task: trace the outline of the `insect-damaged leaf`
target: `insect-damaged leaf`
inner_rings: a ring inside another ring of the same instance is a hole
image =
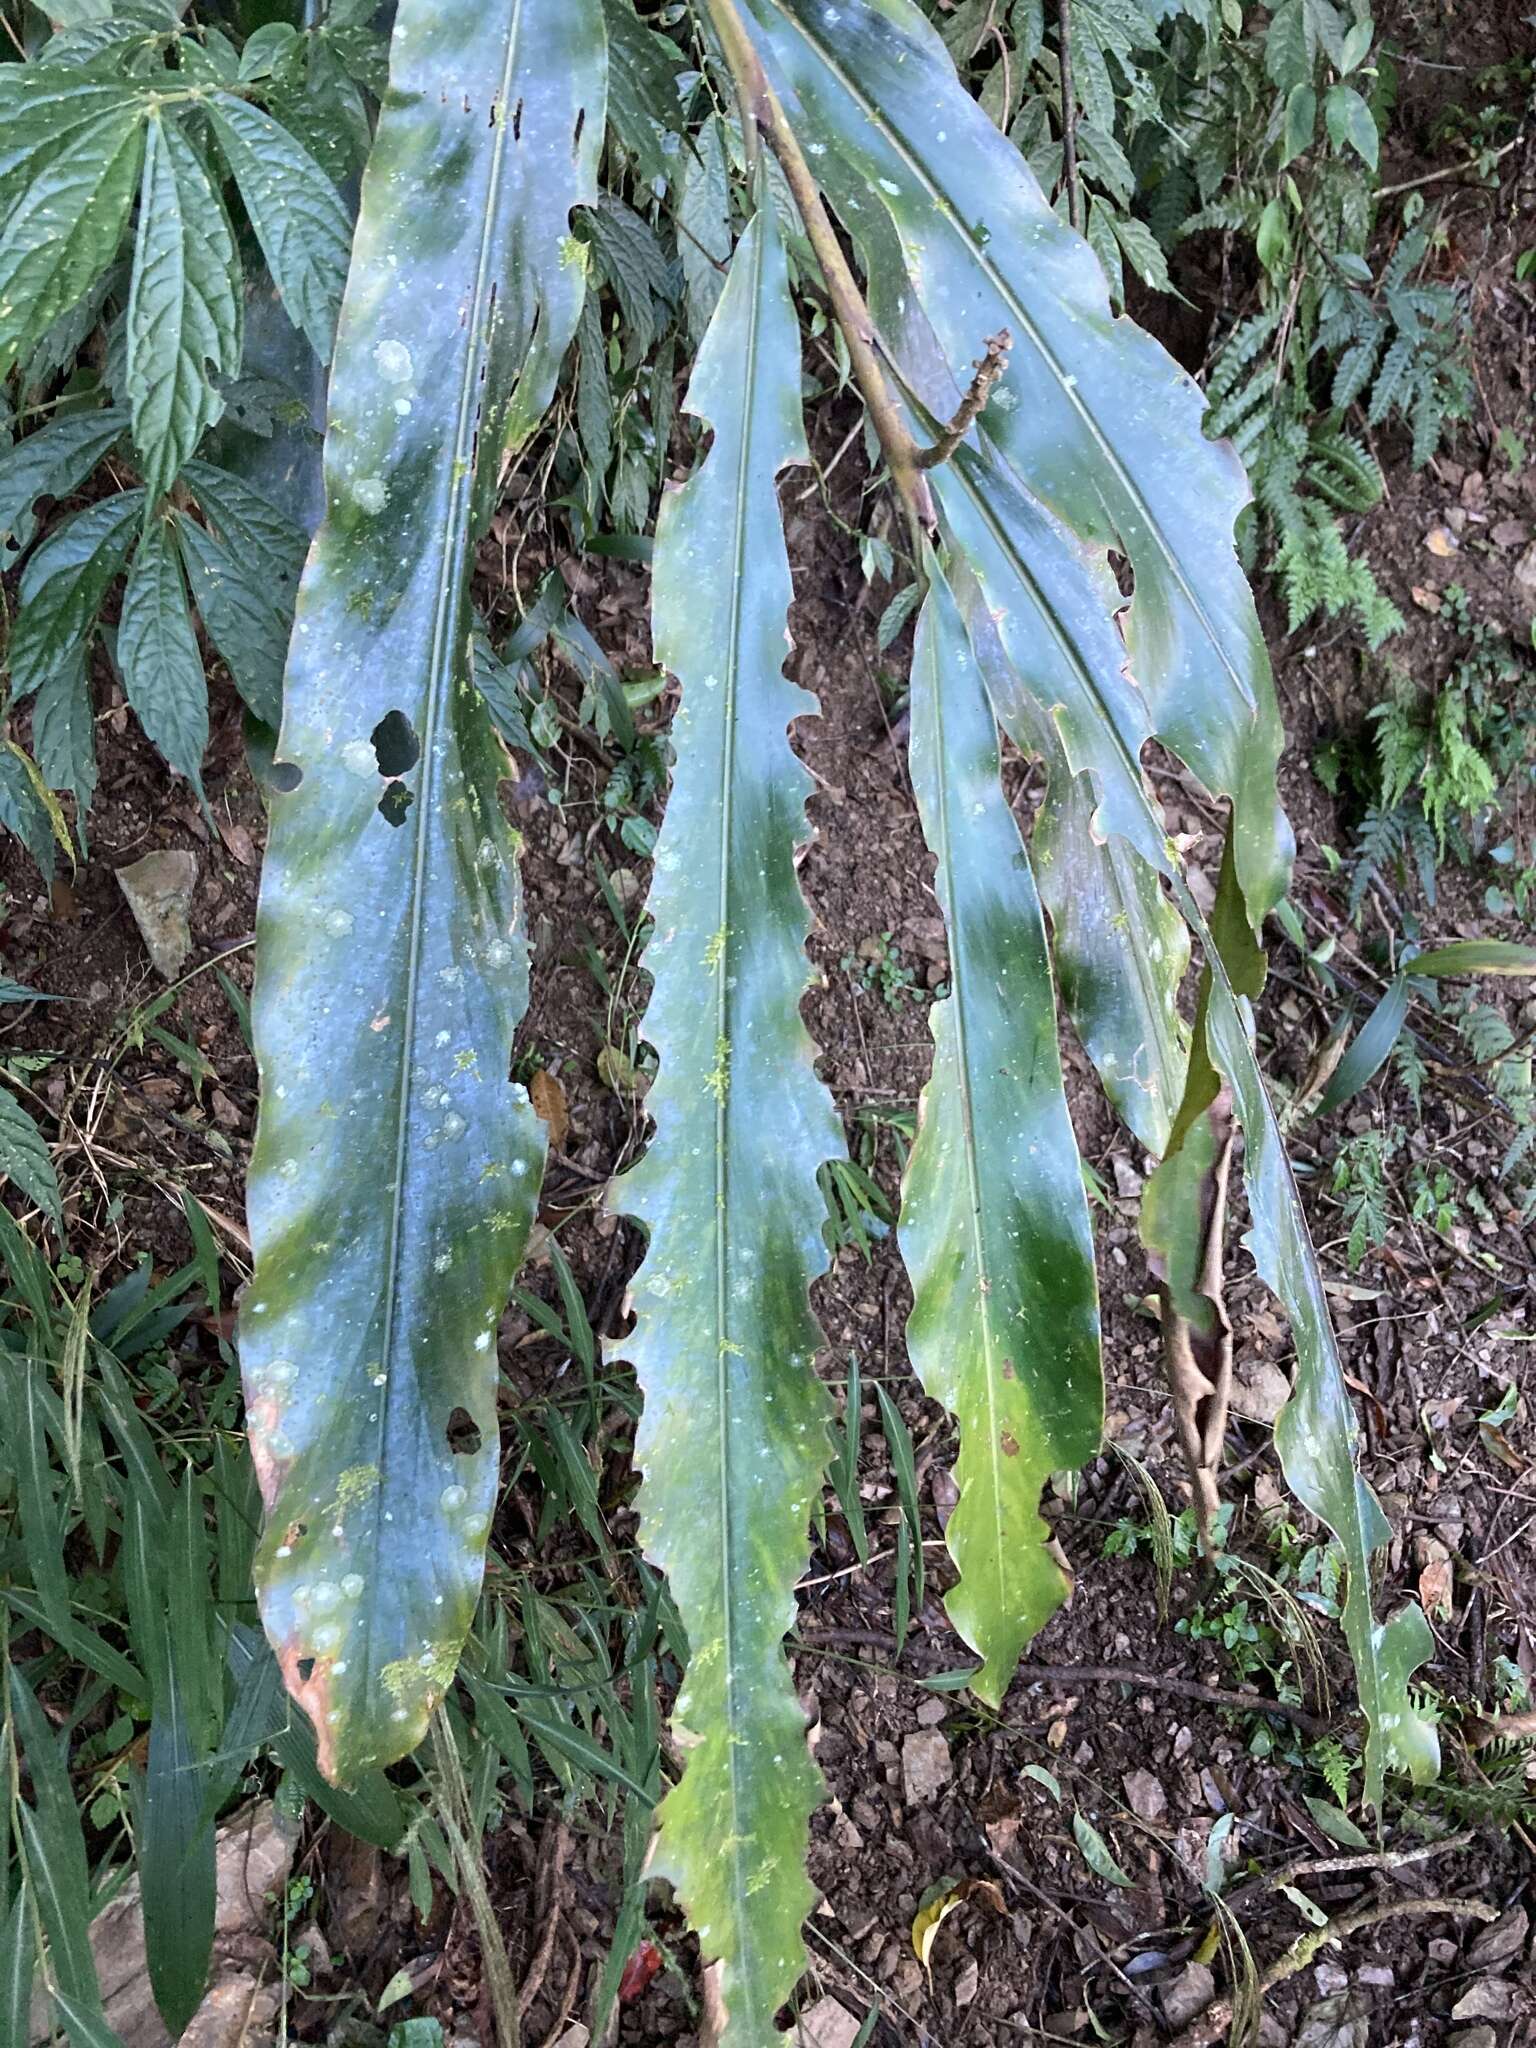
[[[1001,789],[994,716],[954,598],[937,566],[917,631],[911,686],[911,772],[925,838],[936,859],[935,889],[948,931],[952,991],[931,1010],[936,1053],[903,1186],[899,1241],[915,1294],[906,1337],[914,1366],[927,1391],[957,1415],[959,1499],[945,1533],[961,1577],[945,1605],[960,1634],[986,1658],[971,1684],[992,1705],[1000,1704],[1024,1644],[1067,1597],[1067,1577],[1047,1548],[1039,1497],[1051,1470],[1077,1468],[1099,1445],[1103,1404],[1091,1229],[1058,1055],[1056,1012],[1042,915],[1027,857]]]
[[[332,377],[325,460],[327,507],[301,586],[278,755],[298,785],[274,798],[259,920],[260,962],[252,1016],[264,1098],[249,1191],[256,1272],[244,1299],[241,1346],[252,1441],[267,1517],[256,1566],[262,1612],[289,1686],[314,1720],[321,1769],[341,1780],[410,1751],[452,1676],[478,1593],[497,1476],[496,1327],[531,1221],[543,1147],[538,1118],[506,1076],[528,976],[514,850],[496,795],[505,758],[470,679],[469,569],[507,434],[537,420],[579,309],[584,279],[568,248],[570,207],[594,198],[605,61],[596,0],[452,9],[406,0],[397,13],[389,94],[367,172]]]
[[[811,1367],[819,1336],[806,1289],[827,1264],[817,1168],[843,1146],[797,1005],[809,979],[804,943],[808,920],[794,872],[810,779],[789,748],[786,725],[814,704],[783,676],[790,580],[774,480],[784,464],[803,459],[798,336],[772,207],[761,207],[740,245],[690,383],[689,409],[713,428],[713,445],[692,480],[662,505],[655,558],[654,634],[657,659],[683,686],[673,734],[677,757],[649,905],[656,932],[645,958],[655,984],[643,1027],[660,1060],[647,1105],[656,1122],[651,1151],[620,1185],[617,1200],[648,1227],[650,1247],[632,1287],[637,1327],[625,1343],[646,1399],[637,1440],[646,1551],[665,1569],[693,1651],[673,1723],[686,1768],[661,1807],[654,1871],[674,1881],[709,1960],[718,1959],[727,2044],[764,2042],[805,1961],[800,1926],[815,1897],[804,1873],[808,1820],[821,1783],[805,1747],[805,1720],[779,1646],[793,1616],[793,1586],[808,1552],[808,1507],[830,1460],[829,1405]]]

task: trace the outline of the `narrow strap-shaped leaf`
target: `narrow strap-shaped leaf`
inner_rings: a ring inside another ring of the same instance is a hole
[[[103,2024],[99,1982],[89,1940],[91,1913],[89,1877],[82,1826],[70,1784],[64,1742],[54,1734],[24,1677],[13,1665],[8,1678],[17,1739],[31,1779],[33,1802],[21,1805],[18,1815],[28,1881],[48,1947],[53,1981],[81,2013]]]
[[[1080,1466],[1099,1445],[1103,1412],[1092,1235],[1058,1054],[1056,1011],[1042,915],[1027,855],[1001,789],[996,724],[956,602],[936,566],[917,629],[911,685],[911,774],[949,941],[951,993],[931,1008],[935,1058],[903,1184],[898,1237],[915,1296],[906,1334],[912,1361],[927,1391],[955,1414],[959,1423],[958,1500],[945,1534],[961,1576],[945,1605],[960,1634],[986,1659],[971,1685],[990,1705],[1000,1704],[1023,1646],[1065,1599],[1069,1583],[1046,1547],[1039,1497],[1050,1472]]]
[[[1415,1710],[1407,1688],[1412,1675],[1434,1652],[1434,1637],[1421,1608],[1411,1600],[1380,1626],[1372,1618],[1371,1557],[1390,1540],[1391,1528],[1356,1466],[1357,1429],[1319,1267],[1278,1123],[1253,1051],[1248,1027],[1217,947],[1203,940],[1210,973],[1207,1039],[1212,1060],[1230,1084],[1245,1137],[1244,1178],[1253,1222],[1246,1239],[1262,1277],[1286,1307],[1296,1346],[1294,1390],[1275,1423],[1275,1438],[1287,1482],[1306,1508],[1333,1531],[1344,1553],[1348,1569],[1342,1624],[1351,1650],[1367,1724],[1365,1799],[1379,1812],[1388,1757],[1420,1783],[1436,1776],[1440,1756],[1433,1724]]]
[[[0,1925],[0,2048],[30,2048],[29,2016],[36,1957],[31,1903],[24,1886],[18,1884]]]
[[[64,1529],[54,1489],[46,1426],[51,1421],[61,1434],[62,1414],[58,1400],[46,1383],[46,1367],[28,1354],[11,1353],[0,1357],[0,1415],[3,1419],[7,1464],[12,1474],[20,1517],[23,1549],[49,1633],[61,1643],[68,1626],[70,1599],[63,1557]],[[11,1109],[25,1116],[9,1093],[0,1088],[0,1168],[15,1176],[7,1126]]]
[[[1048,782],[1030,841],[1030,858],[1052,926],[1052,951],[1064,1005],[1113,1105],[1146,1148],[1159,1158],[1167,1145],[1174,1113],[1184,1092],[1189,1035],[1176,1004],[1190,954],[1188,931],[1153,867],[1122,836],[1095,831],[1094,782],[1070,769],[1044,676],[1039,697],[1022,687],[976,577],[961,564],[954,590],[999,721],[1020,750],[1042,756]],[[1008,637],[1018,661],[1028,661],[1028,641],[1014,625]],[[1094,639],[1109,659],[1116,650],[1095,626]],[[1106,616],[1113,602],[1105,589],[1102,602]]]
[[[1112,318],[1104,275],[1089,245],[1054,214],[1026,162],[960,82],[941,39],[912,0],[750,0],[773,75],[789,89],[801,137],[822,147],[816,165],[866,258],[871,309],[906,377],[935,416],[950,417],[986,339],[1006,327],[1014,346],[982,421],[1030,490],[1084,541],[1123,549],[1136,576],[1125,632],[1154,728],[1211,789],[1234,796],[1239,816],[1238,865],[1255,924],[1282,893],[1292,843],[1274,789],[1282,737],[1269,665],[1250,592],[1233,550],[1233,523],[1249,493],[1239,460],[1202,434],[1203,399],[1193,381],[1154,339],[1129,320]]]
[[[508,1080],[512,1034],[526,1004],[527,958],[513,841],[497,797],[505,758],[471,682],[469,581],[483,476],[495,473],[508,406],[533,407],[527,379],[560,355],[575,317],[567,215],[593,196],[605,72],[597,0],[504,0],[471,9],[406,0],[396,16],[390,89],[367,171],[332,380],[326,452],[327,509],[301,586],[278,754],[302,779],[274,802],[259,916],[259,966],[252,1015],[264,1094],[248,1199],[257,1270],[242,1304],[241,1347],[252,1445],[267,1518],[256,1566],[262,1613],[290,1689],[314,1720],[321,1770],[340,1782],[412,1750],[453,1675],[478,1593],[497,1479],[496,1328],[531,1223],[544,1142],[530,1103]]]
[[[1051,718],[1074,771],[1089,778],[1097,800],[1094,831],[1122,835],[1150,867],[1170,878],[1177,905],[1209,960],[1221,961],[1216,938],[1191,897],[1140,770],[1134,688],[1124,672],[1124,654],[1106,614],[1100,565],[1070,542],[999,464],[962,450],[955,463],[933,473],[936,494],[960,555],[976,581],[1005,662],[990,661],[985,673],[1001,724],[1027,745],[1041,718]],[[1192,1069],[1209,1037],[1211,1057],[1232,1086],[1235,1110],[1248,1141],[1247,1177],[1259,1268],[1291,1317],[1297,1348],[1297,1395],[1310,1419],[1276,1427],[1282,1465],[1297,1494],[1335,1532],[1351,1564],[1344,1624],[1370,1729],[1371,1793],[1379,1796],[1382,1744],[1393,1729],[1417,1730],[1406,1686],[1423,1646],[1410,1615],[1378,1630],[1371,1621],[1369,1558],[1385,1537],[1384,1517],[1354,1466],[1356,1434],[1317,1263],[1265,1087],[1224,968],[1214,979],[1191,1047]],[[1231,889],[1218,896],[1225,944],[1242,961],[1245,987],[1261,967],[1233,871]],[[1181,1113],[1200,1114],[1216,1092],[1209,1068],[1187,1087]],[[1218,1007],[1222,1007],[1222,1054],[1216,1044]]]
[[[643,1027],[660,1060],[648,1102],[656,1137],[615,1198],[648,1227],[650,1247],[634,1283],[635,1333],[624,1341],[646,1399],[637,1442],[646,1553],[665,1570],[693,1650],[672,1723],[686,1768],[660,1809],[655,1871],[676,1885],[708,1960],[719,1960],[726,2043],[764,2043],[804,1964],[800,1925],[814,1898],[803,1870],[809,1817],[821,1788],[781,1643],[793,1617],[793,1586],[808,1554],[808,1508],[830,1460],[829,1403],[812,1369],[819,1338],[807,1286],[826,1266],[817,1168],[843,1146],[798,1008],[809,978],[804,943],[808,920],[794,871],[810,778],[789,747],[786,726],[814,702],[783,676],[790,577],[774,480],[784,464],[804,460],[798,332],[772,209],[762,207],[742,240],[694,370],[687,406],[714,429],[711,449],[691,481],[663,502],[655,554],[654,635],[657,658],[683,686],[673,737],[677,756],[649,904],[656,932],[645,958],[655,984]]]
[[[127,324],[127,388],[145,487],[153,499],[161,496],[220,408],[216,379],[233,376],[239,367],[242,318],[241,276],[232,228],[201,158],[177,125],[156,109],[147,123],[136,243]]]

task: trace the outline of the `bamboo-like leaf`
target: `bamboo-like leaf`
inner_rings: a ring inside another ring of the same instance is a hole
[[[1000,787],[997,725],[950,587],[936,567],[917,630],[911,686],[911,775],[949,938],[951,993],[930,1012],[936,1052],[903,1185],[899,1238],[915,1296],[906,1336],[912,1361],[928,1392],[959,1421],[958,1500],[945,1534],[961,1578],[945,1605],[959,1632],[986,1660],[972,1687],[993,1706],[1000,1704],[1023,1646],[1065,1599],[1069,1582],[1047,1549],[1039,1497],[1051,1470],[1079,1467],[1098,1448],[1103,1412],[1092,1235],[1058,1054],[1056,1012],[1043,920],[1030,865]]]
[[[1283,893],[1291,843],[1274,787],[1282,737],[1269,666],[1250,591],[1233,550],[1233,523],[1249,492],[1233,451],[1202,436],[1203,399],[1193,381],[1148,333],[1111,313],[1104,277],[1091,248],[1054,214],[1023,158],[960,83],[943,43],[912,0],[749,0],[771,74],[783,90],[802,139],[817,147],[816,167],[867,261],[871,309],[907,381],[934,417],[951,416],[986,338],[1007,328],[1014,348],[983,417],[984,428],[1031,492],[1086,543],[1122,549],[1136,576],[1124,629],[1151,726],[1211,789],[1234,797],[1238,814],[1238,868],[1255,924]]]
[[[829,1096],[812,1072],[813,1047],[797,1011],[808,977],[805,910],[794,872],[810,778],[791,753],[786,724],[815,707],[783,674],[790,580],[774,480],[783,465],[804,459],[798,334],[772,209],[762,206],[740,244],[694,371],[687,405],[714,429],[712,447],[692,480],[663,503],[655,554],[654,635],[657,658],[683,685],[674,732],[677,764],[659,841],[650,905],[656,932],[645,959],[655,983],[644,1026],[661,1064],[648,1098],[656,1137],[616,1196],[650,1231],[649,1250],[634,1283],[635,1333],[624,1341],[646,1398],[637,1441],[646,1552],[665,1569],[693,1650],[672,1723],[686,1768],[660,1809],[655,1871],[677,1885],[707,1959],[719,1961],[727,2043],[761,2043],[804,1964],[800,1925],[814,1898],[803,1870],[809,1817],[821,1785],[805,1744],[804,1718],[779,1646],[793,1616],[793,1585],[807,1555],[809,1506],[830,1459],[829,1404],[811,1367],[819,1339],[806,1288],[826,1264],[817,1167],[843,1147]]]
[[[452,1676],[477,1596],[497,1479],[496,1328],[533,1215],[543,1136],[525,1094],[507,1083],[512,1033],[526,1003],[527,967],[514,849],[496,794],[505,759],[470,680],[469,569],[507,428],[538,417],[579,308],[583,273],[568,244],[570,207],[594,197],[605,71],[597,0],[502,0],[473,10],[402,0],[393,40],[391,85],[367,172],[332,378],[326,454],[327,506],[300,592],[278,757],[302,778],[274,801],[259,917],[260,964],[252,1016],[264,1093],[248,1201],[257,1268],[243,1305],[241,1347],[252,1444],[267,1517],[256,1566],[262,1612],[289,1687],[314,1720],[321,1769],[340,1781],[411,1750]]]
[[[240,361],[242,299],[240,270],[233,233],[221,200],[197,151],[175,123],[156,110],[147,123],[137,233],[127,325],[127,387],[145,486],[153,499],[163,493],[221,407],[214,380],[235,375]]]

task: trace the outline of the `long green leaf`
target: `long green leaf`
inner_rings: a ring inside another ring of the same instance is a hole
[[[1076,1469],[1099,1445],[1103,1412],[1092,1236],[1058,1055],[1056,1012],[1042,914],[1027,856],[1001,790],[996,724],[959,609],[937,566],[917,629],[911,688],[911,770],[924,836],[936,859],[935,889],[948,931],[952,993],[933,1006],[934,1063],[903,1185],[899,1240],[915,1297],[906,1337],[924,1388],[959,1418],[958,1500],[945,1534],[961,1576],[945,1605],[960,1634],[986,1659],[972,1686],[989,1704],[1000,1704],[1023,1647],[1067,1595],[1067,1578],[1046,1548],[1039,1496],[1052,1469]]]
[[[221,408],[215,380],[235,375],[240,361],[242,303],[240,270],[233,233],[219,196],[198,153],[176,124],[156,109],[147,123],[137,235],[127,322],[127,389],[145,486],[152,498],[159,498]]]
[[[785,727],[814,703],[783,676],[790,580],[774,480],[784,464],[804,459],[798,334],[772,209],[762,207],[742,240],[693,373],[687,406],[714,429],[711,449],[690,482],[663,503],[655,555],[654,636],[657,660],[681,681],[676,770],[659,840],[650,906],[656,933],[645,959],[655,983],[644,1026],[661,1064],[647,1103],[656,1123],[652,1147],[615,1197],[649,1229],[650,1247],[634,1283],[635,1331],[625,1344],[646,1398],[637,1443],[645,1549],[665,1570],[693,1650],[672,1723],[686,1769],[660,1809],[655,1872],[674,1881],[708,1960],[718,1959],[727,2043],[764,2042],[804,1963],[800,1925],[814,1898],[803,1870],[809,1816],[821,1789],[781,1642],[793,1618],[793,1585],[808,1552],[808,1508],[830,1460],[829,1403],[811,1368],[820,1335],[807,1301],[808,1282],[826,1267],[817,1167],[843,1146],[797,1005],[808,981],[805,908],[794,873],[809,777],[790,751]]]
[[[1152,729],[1238,810],[1238,870],[1255,924],[1283,893],[1291,841],[1274,789],[1282,737],[1269,666],[1251,595],[1233,550],[1233,523],[1248,494],[1242,468],[1233,451],[1203,438],[1198,387],[1149,334],[1111,313],[1104,276],[1089,246],[1054,214],[1023,158],[961,84],[942,42],[912,0],[749,0],[769,67],[866,262],[872,313],[910,386],[936,418],[952,415],[986,338],[1006,328],[1014,347],[982,425],[1033,494],[1087,544],[1122,549],[1135,574],[1124,630]]]
[[[1364,1798],[1379,1812],[1388,1757],[1418,1783],[1435,1777],[1439,1766],[1438,1742],[1433,1725],[1415,1710],[1407,1688],[1413,1674],[1434,1652],[1434,1637],[1420,1605],[1410,1600],[1382,1625],[1374,1623],[1370,1558],[1390,1540],[1391,1528],[1355,1465],[1357,1430],[1318,1264],[1279,1126],[1252,1048],[1250,1031],[1216,945],[1204,944],[1211,981],[1206,1035],[1212,1060],[1230,1084],[1246,1142],[1244,1172],[1253,1225],[1246,1239],[1262,1277],[1283,1303],[1291,1324],[1298,1357],[1293,1392],[1275,1423],[1275,1436],[1287,1482],[1306,1508],[1334,1532],[1348,1566],[1343,1622],[1368,1723]]]
[[[51,677],[80,669],[85,647],[108,587],[124,565],[142,514],[144,492],[134,489],[104,498],[66,519],[33,551],[20,579],[20,609],[6,650],[14,694],[19,698],[41,690]]]
[[[962,567],[954,588],[999,720],[1016,746],[1043,757],[1048,781],[1031,840],[1031,859],[1052,925],[1052,950],[1064,1004],[1113,1105],[1148,1151],[1161,1157],[1184,1089],[1190,1037],[1176,1003],[1190,955],[1188,931],[1153,867],[1122,836],[1096,833],[1093,780],[1071,772],[1043,682],[1041,700],[1022,687],[975,577]],[[1025,644],[1014,630],[1009,639],[1021,659]],[[1113,644],[1100,640],[1107,656]]]
[[[58,1991],[88,2020],[104,2025],[98,1976],[89,1941],[91,1914],[90,1887],[82,1825],[70,1783],[64,1739],[56,1738],[29,1685],[13,1665],[8,1678],[17,1738],[32,1781],[33,1803],[20,1805],[18,1816],[28,1882],[48,1946],[52,1977]],[[84,2048],[71,2021],[71,2036]]]
[[[252,1444],[267,1517],[256,1569],[263,1616],[290,1690],[314,1720],[321,1770],[341,1782],[413,1749],[453,1674],[478,1593],[497,1479],[496,1328],[533,1215],[544,1139],[525,1093],[507,1082],[513,1031],[526,1003],[527,965],[514,847],[496,794],[505,759],[470,680],[469,570],[508,435],[539,417],[579,310],[583,276],[568,244],[570,207],[594,196],[605,62],[596,0],[454,9],[405,0],[396,18],[390,91],[369,163],[331,384],[326,456],[327,511],[304,575],[286,684],[279,755],[302,779],[274,800],[260,911],[254,1034],[264,1092],[248,1200],[257,1271],[243,1301],[241,1349]]]

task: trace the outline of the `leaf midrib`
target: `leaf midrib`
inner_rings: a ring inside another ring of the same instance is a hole
[[[726,1694],[726,1741],[731,1819],[732,1907],[747,1900],[741,1791],[736,1724],[734,1572],[736,1533],[732,1483],[729,1363],[735,1354],[731,1347],[728,1274],[731,1259],[728,1126],[732,1097],[731,980],[731,848],[739,686],[743,662],[741,636],[747,548],[747,497],[757,417],[755,404],[765,241],[761,215],[754,218],[753,261],[743,386],[746,395],[736,473],[731,595],[728,637],[730,656],[722,709],[724,722],[716,930],[726,933],[716,966],[715,1010],[717,1063],[724,1044],[724,1072],[715,1111],[715,1187],[717,1228],[715,1234],[716,1385],[722,1542],[722,1632]],[[751,1914],[745,1909],[735,1914],[741,1974],[752,1979]]]
[[[489,270],[510,131],[510,122],[497,117],[467,328],[473,344],[464,352],[450,473],[454,480],[434,607],[426,709],[420,743],[421,787],[416,804],[410,880],[411,902],[406,979],[406,1013],[400,1044],[397,1123],[386,1263],[385,1317],[380,1354],[387,1376],[374,1435],[380,1479],[368,1530],[371,1567],[377,1574],[387,1480],[383,1457],[398,1396],[392,1355],[400,1303],[400,1241],[405,1206],[404,1181],[413,1101],[414,1045],[430,830],[436,814],[437,751],[435,743],[444,697],[453,677],[452,622],[458,610],[474,486],[473,465],[469,462],[481,362],[491,343],[485,328]],[[494,107],[506,106],[520,38],[524,0],[515,0]],[[359,1696],[367,1698],[373,1677],[373,1603],[364,1608],[363,1666],[367,1678]]]

